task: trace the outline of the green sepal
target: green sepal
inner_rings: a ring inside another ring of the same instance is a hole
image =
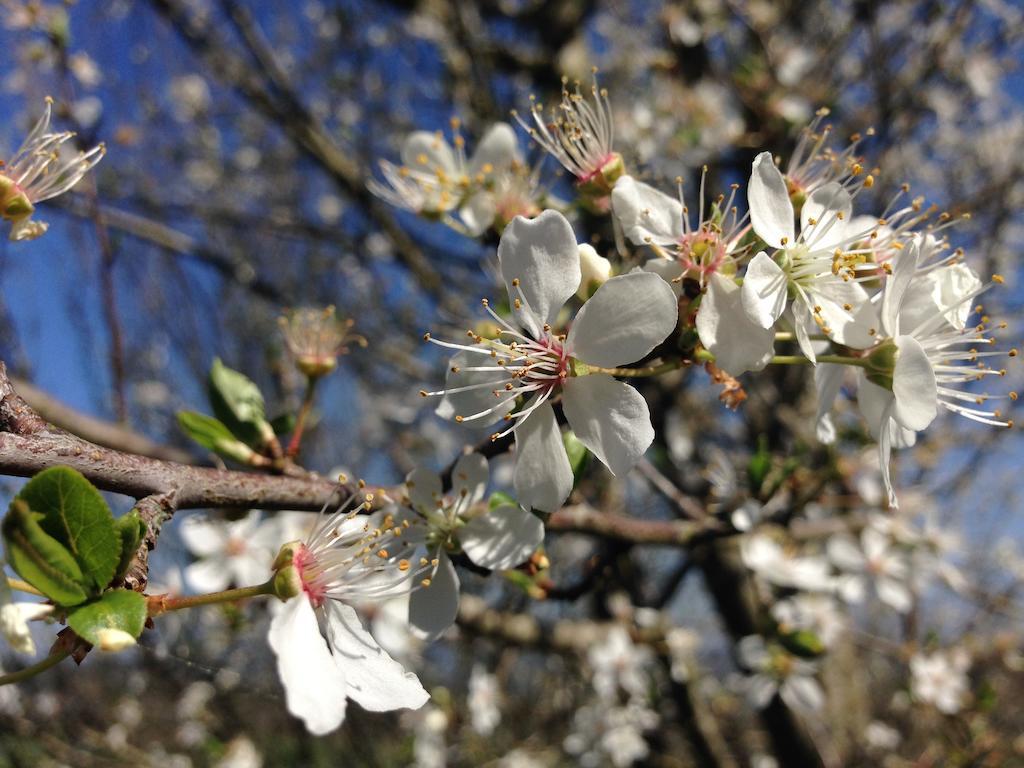
[[[26,502],[16,498],[12,503],[3,521],[2,530],[5,543],[6,559],[18,575],[56,603],[65,606],[72,606],[82,602],[89,596],[81,568],[65,547],[41,528],[38,522],[44,515],[32,511]]]
[[[89,592],[99,594],[113,579],[120,555],[120,541],[115,529],[112,513],[98,490],[79,472],[69,467],[58,466],[46,469],[34,476],[22,489],[16,498],[23,500],[32,511],[43,515],[38,519],[40,528],[64,546],[77,563]]]
[[[115,519],[115,528],[120,540],[120,558],[115,573],[115,578],[121,578],[127,571],[146,533],[146,523],[140,518],[137,509],[133,509],[126,514],[119,518]]]
[[[572,472],[574,479],[574,488],[578,481],[589,464],[590,452],[578,438],[572,430],[566,430],[563,434],[563,442]]]
[[[251,458],[255,455],[253,450],[247,445],[236,437],[228,427],[216,418],[192,411],[181,411],[176,415],[180,427],[191,439],[200,445],[221,455],[242,463],[250,463]]]
[[[260,448],[274,437],[273,429],[266,419],[264,399],[257,385],[243,374],[225,366],[219,358],[215,358],[210,370],[208,380],[208,393],[215,416],[228,427],[234,436],[253,447]]]
[[[810,630],[803,629],[781,634],[779,640],[782,646],[795,656],[806,658],[813,658],[823,655],[827,650],[824,644],[817,634]]]
[[[515,506],[519,506],[518,502],[508,493],[501,491],[496,491],[489,497],[488,508],[489,510],[493,510],[499,507],[507,505]]]
[[[117,630],[138,638],[143,630],[147,616],[147,600],[139,593],[124,589],[115,589],[105,593],[98,599],[77,607],[68,613],[67,624],[82,638],[95,645],[103,645],[102,630]]]

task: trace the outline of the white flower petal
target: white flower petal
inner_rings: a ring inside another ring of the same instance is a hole
[[[782,314],[786,306],[787,298],[788,279],[784,270],[762,250],[750,262],[745,273],[741,292],[744,312],[752,322],[762,329],[771,329]]]
[[[364,628],[354,609],[342,603],[331,602],[327,609],[329,641],[337,663],[344,671],[348,696],[366,710],[379,712],[404,708],[417,709],[429,700],[429,695],[414,674],[408,672],[385,652]]]
[[[813,713],[818,713],[823,709],[825,702],[825,696],[820,686],[813,677],[795,674],[788,677],[781,688],[781,696],[788,706]]]
[[[814,376],[818,402],[816,421],[816,434],[819,441],[824,444],[831,444],[835,442],[836,432],[831,411],[841,388],[845,367],[841,365],[824,363],[816,366]]]
[[[486,190],[478,190],[468,198],[459,210],[459,217],[472,237],[479,237],[492,225],[496,212],[496,203],[493,195]]]
[[[750,321],[744,312],[741,289],[729,278],[714,272],[711,277],[697,313],[696,327],[702,344],[715,355],[716,366],[736,377],[744,372],[761,370],[767,365],[774,353],[774,329],[765,329]]]
[[[883,577],[876,578],[875,587],[880,601],[901,613],[907,613],[912,606],[912,593],[906,585],[894,579]]]
[[[682,279],[676,279],[681,277],[684,271],[682,265],[677,261],[673,259],[656,258],[650,260],[643,265],[641,269],[658,275],[669,284],[677,298],[681,295],[682,289]]]
[[[411,595],[409,602],[409,623],[415,634],[423,639],[432,640],[437,638],[453,624],[458,613],[459,597],[459,580],[452,563],[446,552],[442,549],[433,554],[439,561],[436,571],[433,575],[429,586],[420,588]]]
[[[916,273],[920,255],[920,239],[914,238],[909,245],[893,257],[893,272],[887,279],[882,296],[881,320],[886,336],[896,336],[901,332],[900,323],[901,308],[908,290]],[[911,332],[914,327],[906,327],[903,332]]]
[[[287,706],[290,713],[302,719],[311,733],[318,735],[326,734],[338,727],[344,719],[346,708],[346,679],[344,668],[336,662],[319,630],[318,623],[311,604],[304,595],[288,600],[272,619],[267,639],[277,658],[278,673],[285,688]]]
[[[621,476],[628,472],[643,455],[653,440],[654,433],[646,400],[630,385],[616,380],[608,374],[591,374],[584,376],[568,378],[563,386],[563,408],[567,421],[579,440],[607,466],[614,475]]]
[[[210,520],[197,515],[192,515],[183,520],[178,530],[181,537],[187,549],[194,555],[198,557],[205,557],[222,553],[228,540],[228,533],[226,524],[222,521]]]
[[[636,245],[653,244],[661,246],[671,246],[677,244],[683,235],[682,222],[683,211],[680,201],[626,175],[617,181],[612,192],[612,209],[627,238]]]
[[[544,539],[544,525],[538,517],[517,506],[501,505],[473,519],[460,530],[459,539],[464,551],[475,564],[493,570],[503,570],[512,568],[526,561]]]
[[[434,174],[440,169],[445,175],[452,176],[458,172],[456,158],[451,146],[439,132],[415,131],[406,138],[401,149],[402,164],[413,171]]]
[[[925,429],[937,416],[938,393],[935,372],[925,350],[917,340],[910,336],[897,336],[895,342],[898,350],[893,377],[893,393],[896,400],[892,416],[899,424],[907,429],[919,431]]]
[[[499,242],[498,251],[499,264],[512,305],[522,296],[527,303],[516,314],[519,321],[535,338],[539,336],[543,323],[553,324],[559,311],[566,301],[577,292],[581,276],[577,242],[571,226],[561,213],[548,209],[532,220],[517,216],[505,229]],[[519,280],[519,288],[512,286],[515,279]]]
[[[838,343],[858,349],[867,349],[877,342],[880,321],[877,310],[867,293],[859,283],[836,281],[817,286],[815,291],[810,291],[812,301],[820,310],[820,316],[824,321],[830,337]]]
[[[452,472],[452,486],[456,495],[463,500],[463,505],[473,505],[480,501],[484,498],[489,477],[489,472],[487,460],[481,453],[474,452],[460,456],[455,465]]]
[[[452,419],[457,415],[466,416],[481,412],[493,406],[497,402],[494,395],[494,390],[500,390],[509,379],[507,373],[488,371],[470,371],[466,368],[486,365],[489,358],[484,355],[468,352],[459,352],[450,359],[445,384],[445,390],[453,390],[480,385],[493,385],[461,391],[447,391],[435,411],[441,418]],[[500,418],[500,414],[492,419],[481,422],[477,421],[468,424],[480,425],[493,423]]]
[[[846,240],[847,227],[852,215],[852,199],[848,191],[836,182],[829,182],[814,191],[803,204],[801,211],[801,220],[802,240],[816,250],[828,249]]]
[[[775,165],[770,152],[761,152],[754,160],[748,188],[748,200],[753,231],[767,244],[778,249],[786,243],[793,244],[795,238],[794,211],[789,196],[786,183],[781,173]]]
[[[515,131],[509,123],[499,122],[491,126],[480,140],[469,162],[468,175],[472,181],[476,181],[478,175],[482,174],[487,177],[505,172],[520,157],[519,146]]]
[[[546,402],[518,424],[515,430],[516,448],[516,462],[514,474],[514,485],[518,501],[526,507],[546,512],[553,512],[558,509],[568,496],[572,489],[574,478],[552,407]]]
[[[566,346],[570,354],[589,364],[604,367],[613,367],[640,360],[658,345],[675,329],[678,315],[677,297],[662,278],[647,272],[639,271],[611,278],[600,287],[578,312],[568,334]]]
[[[867,565],[866,557],[854,540],[844,534],[838,534],[831,537],[827,542],[826,549],[830,560],[840,569],[844,571],[858,573],[864,571]]]
[[[197,592],[214,592],[221,591],[227,588],[231,582],[232,574],[229,564],[222,559],[213,557],[206,559],[200,560],[187,566],[184,572],[185,581],[191,589]]]
[[[442,498],[442,483],[437,473],[418,467],[407,474],[406,485],[410,499],[415,507],[423,512],[432,511],[437,508]]]

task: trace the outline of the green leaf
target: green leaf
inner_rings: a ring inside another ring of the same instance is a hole
[[[572,430],[566,430],[563,434],[563,441],[565,448],[574,477],[574,486],[579,480],[589,463],[590,452],[576,436]]]
[[[808,658],[817,657],[825,653],[826,647],[817,634],[810,630],[798,630],[783,634],[779,638],[782,645],[790,652],[797,656]]]
[[[107,644],[109,635],[103,630],[115,630],[126,633],[133,638],[138,638],[144,627],[147,616],[147,606],[145,598],[139,593],[123,589],[116,589],[104,593],[99,599],[78,607],[68,614],[67,624],[80,636],[91,643],[102,647]]]
[[[45,532],[38,524],[43,514],[32,512],[26,502],[16,498],[11,504],[2,526],[7,561],[20,576],[57,604],[71,606],[83,602],[88,596],[86,581],[76,560],[61,543]]]
[[[508,493],[501,491],[495,491],[490,497],[488,507],[490,511],[501,506],[509,505],[514,506],[519,506],[517,501]]]
[[[253,454],[252,449],[236,437],[229,428],[216,418],[192,411],[180,411],[177,415],[178,424],[188,436],[201,446],[242,463],[248,463]]]
[[[297,419],[295,414],[287,412],[276,417],[270,421],[271,426],[275,434],[280,437],[291,434],[295,427]]]
[[[758,451],[752,455],[747,468],[748,479],[750,487],[756,496],[761,490],[762,485],[770,470],[772,465],[772,457],[768,447],[767,440],[764,435],[760,435],[758,439]]]
[[[115,520],[115,529],[119,537],[121,546],[119,560],[114,577],[119,578],[125,574],[146,532],[146,523],[140,518],[137,509],[133,509],[128,513]]]
[[[33,477],[22,489],[17,498],[23,500],[33,512],[42,513],[39,525],[44,531],[66,547],[80,567],[86,583],[91,583],[94,592],[99,593],[113,578],[120,554],[120,544],[110,510],[97,489],[77,471],[69,467],[58,466],[47,469]]]
[[[214,413],[236,437],[253,447],[260,447],[273,435],[273,431],[265,416],[264,399],[257,385],[243,374],[225,366],[219,358],[215,358],[211,367],[208,380],[209,395]]]

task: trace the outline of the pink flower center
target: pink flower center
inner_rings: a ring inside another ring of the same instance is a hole
[[[293,557],[293,564],[298,571],[302,585],[303,590],[314,607],[320,607],[326,598],[326,585],[318,577],[318,570],[314,567],[316,563],[314,554],[303,544],[298,547]]]
[[[717,232],[706,228],[702,228],[696,231],[687,233],[680,238],[677,250],[677,259],[684,269],[684,273],[702,280],[718,270],[725,259],[727,254],[726,245]]]

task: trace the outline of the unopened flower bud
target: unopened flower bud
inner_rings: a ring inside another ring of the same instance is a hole
[[[101,651],[110,652],[119,652],[135,645],[137,640],[130,634],[122,630],[114,628],[105,628],[97,631],[98,646]]]
[[[611,263],[605,258],[599,255],[590,244],[581,244],[578,249],[579,253],[581,274],[581,280],[576,294],[580,299],[585,300],[591,296],[611,275]]]
[[[283,545],[280,550],[271,567],[275,572],[293,564],[296,554],[302,546],[302,542],[298,541],[292,541]]]
[[[273,582],[274,595],[284,602],[301,594],[303,590],[301,574],[297,566],[292,564],[279,569],[275,574]]]

